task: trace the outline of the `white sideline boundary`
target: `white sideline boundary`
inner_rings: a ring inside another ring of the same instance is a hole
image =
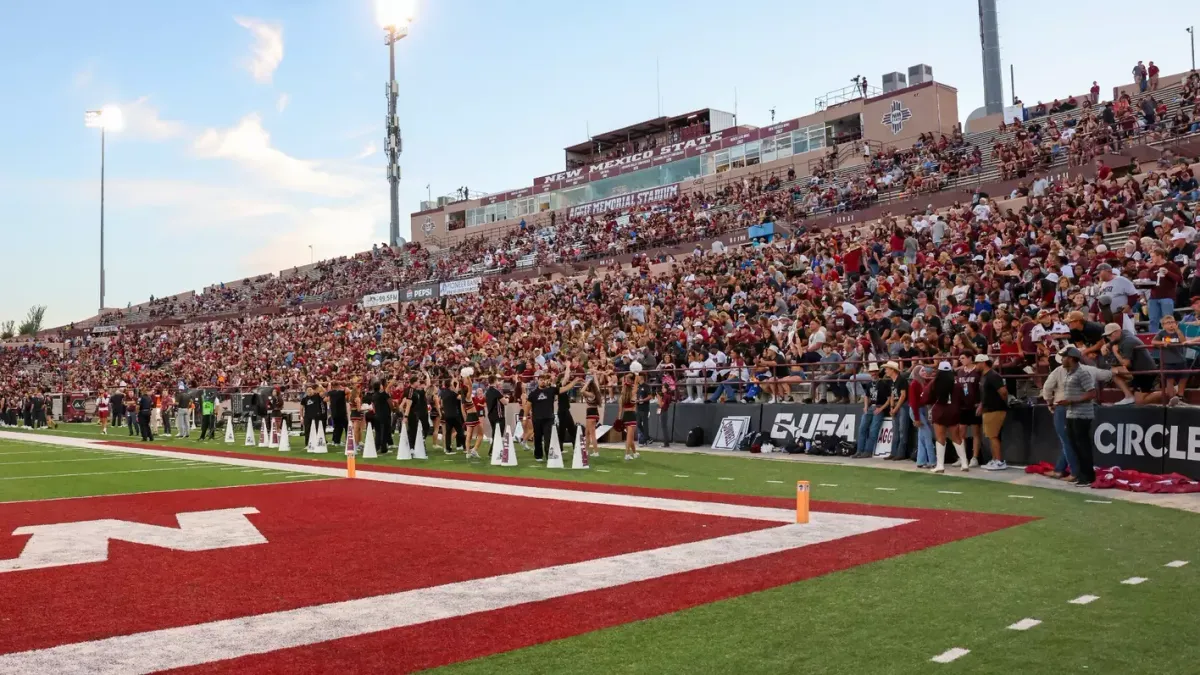
[[[36,650],[0,655],[0,675],[37,672],[143,673],[202,664],[304,646],[594,591],[731,563],[899,526],[912,520],[885,517],[813,512],[808,525],[796,525],[794,510],[704,502],[362,471],[358,479],[476,492],[758,520],[781,524],[777,527],[563,565],[309,607],[118,636]],[[339,476],[344,472],[338,468],[204,455],[206,460],[232,468],[280,470],[281,465],[296,475]],[[171,451],[98,445],[107,450],[154,457],[195,459],[196,455]],[[91,441],[58,437],[45,442],[93,448]]]

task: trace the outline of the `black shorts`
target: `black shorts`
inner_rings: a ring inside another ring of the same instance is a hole
[[[624,422],[626,426],[637,426],[637,420],[635,411],[631,410],[626,410],[622,412],[621,417],[622,422]]]
[[[465,426],[469,428],[475,427],[479,425],[479,416],[477,412],[467,412],[466,417]]]
[[[588,406],[586,409],[586,418],[589,420],[599,420],[599,412],[597,407],[593,406]]]
[[[1131,387],[1135,392],[1150,393],[1156,391],[1156,386],[1158,378],[1157,374],[1144,372],[1134,374],[1131,383]]]
[[[976,408],[972,408],[968,409],[961,409],[958,414],[958,424],[962,426],[977,426],[982,424],[982,419],[976,412]]]

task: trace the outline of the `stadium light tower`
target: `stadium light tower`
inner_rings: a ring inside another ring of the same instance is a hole
[[[101,132],[100,196],[100,276],[99,280],[100,310],[104,309],[105,283],[104,254],[104,227],[105,165],[105,137],[107,131],[120,131],[124,125],[123,114],[117,106],[106,106],[99,110],[85,111],[85,126],[91,128],[100,128]]]
[[[399,244],[399,197],[398,192],[400,177],[399,156],[402,150],[402,143],[397,110],[398,86],[395,77],[395,44],[408,35],[408,30],[415,13],[415,0],[377,0],[376,5],[378,19],[385,32],[385,43],[389,48],[389,80],[386,85],[386,93],[388,104],[386,124],[385,150],[388,162],[387,175],[390,186],[390,219],[389,244],[394,247]]]

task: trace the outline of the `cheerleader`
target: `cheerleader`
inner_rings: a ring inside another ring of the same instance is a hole
[[[110,414],[109,399],[106,391],[102,390],[96,402],[96,408],[102,435],[107,435]]]
[[[603,396],[599,384],[594,376],[588,374],[582,395],[586,409],[585,426],[585,450],[588,456],[599,456],[599,450],[596,435],[596,428],[600,419],[600,407],[603,403]]]
[[[365,414],[369,406],[364,404],[362,394],[357,379],[352,383],[349,398],[349,410],[351,429],[351,433],[355,443],[356,448],[360,448],[364,441],[365,419]]]
[[[467,459],[479,459],[478,450],[482,442],[483,432],[480,422],[479,412],[481,408],[480,402],[473,390],[473,383],[470,375],[471,369],[464,369],[459,388],[459,395],[464,411],[466,432],[465,455]]]
[[[574,445],[576,436],[576,425],[571,412],[571,392],[582,383],[578,378],[570,379],[570,366],[568,365],[559,381],[558,405],[557,410],[558,426],[557,431],[560,441],[560,448],[568,444]]]
[[[641,457],[636,448],[637,419],[636,412],[636,389],[641,377],[632,373],[626,375],[620,392],[619,399],[620,418],[624,425],[625,447],[625,454],[624,459],[627,461]]]
[[[949,361],[942,361],[932,384],[932,393],[930,399],[932,405],[930,417],[933,425],[936,442],[936,464],[932,471],[934,473],[945,473],[944,464],[946,452],[947,436],[954,443],[960,457],[963,470],[967,469],[962,429],[959,425],[959,406],[955,396],[956,386],[954,370]]]

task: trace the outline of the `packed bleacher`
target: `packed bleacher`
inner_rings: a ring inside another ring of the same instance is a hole
[[[1183,122],[1157,123],[1167,115],[1187,115],[1198,85],[1196,76],[1173,88],[1145,93],[1173,103],[1128,135],[1092,113],[1108,105],[1062,110],[985,135],[922,138],[910,150],[888,150],[843,173],[828,171],[809,177],[757,175],[630,212],[529,224],[495,239],[475,238],[449,250],[383,247],[280,277],[269,275],[211,287],[187,300],[156,300],[124,321],[171,318],[176,321],[99,336],[77,331],[0,350],[0,392],[10,404],[34,391],[276,387],[294,391],[314,382],[365,382],[384,376],[399,384],[418,371],[453,373],[465,365],[510,381],[556,366],[591,373],[606,398],[618,397],[621,379],[636,361],[666,404],[712,401],[861,400],[880,394],[881,373],[896,371],[932,386],[940,363],[958,371],[984,356],[1003,376],[1011,403],[1044,398],[1049,375],[1072,346],[1105,388],[1104,403],[1185,404],[1192,367],[1200,344],[1200,320],[1186,309],[1199,300],[1196,157],[1178,156],[1170,144]],[[854,199],[809,200],[845,179],[868,181],[876,197],[925,191],[925,181],[985,173],[993,179],[1036,177],[1005,195],[979,189],[949,208],[917,210],[840,228],[806,231],[803,218],[819,209],[853,208]],[[379,310],[336,301],[430,279],[447,279],[491,271],[478,292]],[[1159,144],[1158,159],[1122,167],[1099,166],[1094,179],[1051,180],[1043,169],[1118,153],[1134,139]],[[746,245],[667,256],[656,250],[775,219],[801,226]],[[531,264],[574,262],[644,251],[631,268],[595,267],[578,276],[513,280],[503,274]],[[284,309],[267,314],[251,311],[264,305]]]

